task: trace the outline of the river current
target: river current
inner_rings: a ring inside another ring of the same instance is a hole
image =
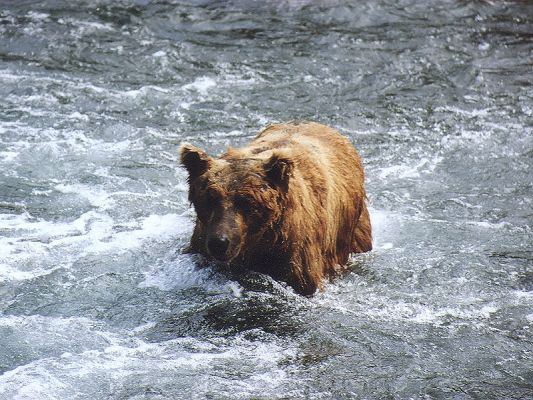
[[[0,2],[0,399],[533,399],[533,235],[532,231],[533,89],[533,6],[526,1],[199,1],[24,0]],[[312,297],[301,297],[285,286],[259,274],[229,276],[211,267],[197,268],[206,261],[181,253],[192,233],[194,213],[187,199],[186,172],[178,166],[177,147],[186,140],[219,155],[226,147],[243,145],[268,123],[295,120],[315,120],[335,127],[353,140],[365,164],[375,250],[352,258],[351,272]]]

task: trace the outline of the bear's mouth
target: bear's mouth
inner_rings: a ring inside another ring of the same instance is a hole
[[[208,251],[208,253],[211,257],[217,261],[224,263],[230,264],[238,257],[240,249],[240,245],[233,249],[231,245],[225,248],[223,245],[218,246],[212,243],[206,246]]]

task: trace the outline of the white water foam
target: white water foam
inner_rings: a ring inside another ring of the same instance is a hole
[[[19,152],[9,151],[1,151],[0,154],[1,161],[7,163],[11,163],[18,157],[20,153]]]
[[[105,325],[101,322],[82,317],[72,317],[62,318],[37,315],[23,316],[18,316],[8,315],[0,317],[0,330],[5,329],[9,329],[9,335],[16,337],[19,341],[17,345],[32,348],[36,351],[44,354],[52,350],[51,345],[54,345],[55,352],[61,351],[62,352],[76,348],[81,349],[93,348],[95,346],[103,348],[113,345],[117,345],[126,341],[118,335],[104,330]]]
[[[134,225],[138,228],[122,232],[114,232],[110,235],[105,234],[98,237],[94,237],[90,244],[85,250],[85,252],[98,253],[113,251],[124,251],[135,248],[140,247],[143,242],[148,240],[160,242],[171,240],[177,236],[189,231],[190,223],[187,218],[177,214],[168,214],[164,215],[151,215],[143,219],[140,223],[136,221],[130,224]],[[103,232],[107,231],[110,227],[103,225]]]
[[[417,178],[421,176],[421,174],[433,172],[437,166],[444,158],[440,156],[436,156],[431,158],[421,158],[418,162],[413,165],[397,165],[381,168],[380,168],[378,172],[380,179],[386,179],[390,177],[394,177],[402,179],[409,178]]]
[[[49,14],[41,12],[33,11],[29,11],[26,15],[29,19],[40,21],[48,19],[50,16]]]
[[[164,291],[173,291],[187,289],[195,287],[202,287],[210,292],[229,293],[235,297],[242,297],[243,288],[236,282],[230,281],[214,272],[210,269],[205,267],[207,261],[199,255],[181,254],[175,259],[170,260],[165,258],[161,260],[144,273],[145,278],[139,285],[139,287],[155,287]]]
[[[80,197],[87,199],[92,206],[103,209],[107,209],[111,208],[115,205],[115,201],[110,197],[114,194],[106,192],[102,189],[92,186],[80,184],[59,184],[54,187],[54,189],[62,193],[69,194],[75,194]]]
[[[136,386],[140,383],[153,383],[153,379],[157,375],[159,385],[170,385],[166,390],[175,390],[182,395],[188,395],[192,398],[200,398],[216,389],[227,396],[239,392],[239,398],[249,398],[265,392],[276,393],[277,388],[287,383],[292,377],[279,365],[283,360],[295,356],[295,349],[272,341],[252,342],[241,337],[237,337],[229,341],[223,339],[208,341],[202,341],[191,338],[176,339],[161,343],[147,343],[137,339],[131,346],[115,344],[100,350],[90,350],[79,353],[66,352],[59,357],[42,358],[4,373],[0,378],[0,396],[7,398],[28,399],[43,398],[88,397],[100,389],[99,397],[111,396],[110,390],[115,395],[134,381]],[[206,376],[210,376],[210,380],[198,380],[194,383],[188,382],[186,386],[177,386],[181,383],[180,376],[187,375],[192,372]],[[224,372],[220,366],[244,367],[247,372],[243,371],[237,376]]]
[[[104,23],[93,21],[81,20],[73,18],[68,17],[58,18],[58,23],[70,26],[73,28],[74,36],[79,37],[83,35],[94,33],[100,31],[108,31],[106,32],[116,31],[116,30],[111,23]]]
[[[450,106],[445,106],[443,107],[436,107],[434,112],[449,112],[475,118],[480,117],[486,117],[496,110],[493,108],[478,109],[468,110],[456,107]]]
[[[188,234],[192,225],[186,216],[176,214],[154,215],[120,224],[128,230],[117,232],[115,228],[115,221],[105,213],[94,211],[88,211],[72,222],[53,222],[33,218],[28,214],[14,215],[0,214],[0,222],[6,235],[0,238],[0,281],[29,279],[49,273],[58,268],[66,267],[77,258],[90,254],[114,252],[120,253],[138,248],[147,242],[162,242],[175,240],[177,236]],[[62,254],[60,262],[54,258]]]
[[[139,97],[142,97],[151,95],[151,93],[156,92],[167,94],[170,93],[170,90],[157,86],[153,85],[149,85],[147,86],[143,86],[138,89],[127,90],[127,91],[121,93],[121,95],[135,99]]]
[[[414,298],[410,302],[402,300],[393,299],[368,290],[358,289],[359,293],[347,298],[343,296],[343,301],[339,302],[339,291],[350,290],[338,285],[331,285],[326,293],[320,293],[314,301],[321,306],[333,309],[347,315],[356,315],[378,321],[389,321],[393,320],[419,324],[429,324],[437,326],[447,325],[450,319],[454,320],[454,326],[466,325],[479,328],[483,327],[500,308],[496,303],[479,302],[477,305],[473,300],[469,303],[468,299],[464,299],[463,303],[455,306],[436,306],[427,305],[423,301],[419,302]]]
[[[187,90],[193,90],[198,92],[199,94],[204,96],[208,94],[208,91],[212,88],[217,86],[217,82],[211,77],[203,76],[205,77],[199,77],[195,79],[192,83],[187,84],[182,87],[182,89]]]
[[[389,250],[393,249],[398,250],[396,242],[399,226],[402,225],[398,222],[405,218],[401,215],[390,211],[376,209],[372,207],[369,207],[369,211],[372,227],[372,231],[373,247],[374,251]]]

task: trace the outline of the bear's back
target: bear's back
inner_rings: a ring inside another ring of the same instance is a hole
[[[310,167],[314,172],[316,168],[320,170],[325,179],[333,179],[343,186],[343,181],[349,180],[351,186],[355,185],[354,189],[358,191],[364,191],[363,186],[364,178],[363,167],[359,155],[350,141],[333,128],[315,122],[292,122],[281,124],[272,124],[259,133],[253,141],[245,148],[248,156],[252,157],[269,158],[274,151],[283,153]]]

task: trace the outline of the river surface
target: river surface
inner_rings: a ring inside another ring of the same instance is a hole
[[[533,399],[533,246],[532,217],[533,111],[533,5],[525,1],[204,1],[19,0],[0,2],[0,399]],[[191,235],[195,215],[187,200],[186,173],[177,164],[177,147],[186,140],[219,155],[226,147],[243,145],[268,123],[296,119],[318,121],[338,128],[356,144],[364,162],[375,239],[373,252],[353,257],[350,274],[331,283],[314,297],[301,297],[288,288],[261,275],[227,276],[194,256],[181,254]]]

